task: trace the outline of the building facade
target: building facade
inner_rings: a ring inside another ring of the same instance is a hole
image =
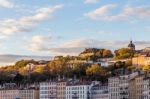
[[[39,99],[39,90],[35,89],[22,89],[24,90],[19,90],[19,99]]]
[[[139,55],[141,56],[134,57],[132,58],[132,62],[133,66],[143,66],[150,65],[150,56],[148,55]]]
[[[122,75],[124,76],[120,76],[119,79],[119,88],[120,98],[118,99],[129,99],[129,75]]]
[[[109,99],[108,87],[107,83],[106,85],[104,84],[105,85],[99,84],[94,86],[91,88],[91,99]]]
[[[143,99],[150,99],[150,78],[149,77],[145,77],[144,80],[144,84],[143,82],[144,86],[143,97]]]
[[[0,99],[19,99],[19,90],[15,89],[17,90],[0,90]]]
[[[40,83],[40,99],[57,99],[57,83],[55,82],[42,82],[44,83]]]
[[[112,77],[108,79],[108,87],[109,95],[109,99],[119,99],[120,94],[119,91],[119,77]]]
[[[66,93],[66,88],[67,82],[61,81],[59,82],[57,82],[57,99],[65,99]]]
[[[66,88],[66,99],[91,99],[91,85],[89,84],[80,84],[78,85],[67,85]]]

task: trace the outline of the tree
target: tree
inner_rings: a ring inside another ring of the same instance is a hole
[[[22,82],[24,78],[21,74],[17,73],[18,74],[14,77],[14,81],[17,83],[18,83]]]
[[[106,72],[105,71],[100,65],[95,64],[93,65],[92,66],[87,68],[86,70],[86,74],[89,75],[102,75]]]
[[[113,55],[111,51],[110,50],[106,50],[106,48],[103,52],[103,57],[106,58],[113,57]]]
[[[28,64],[30,63],[37,64],[37,62],[33,60],[19,60],[21,61],[17,61],[15,64],[16,67],[19,68],[24,67]]]
[[[114,51],[115,54],[115,58],[120,59],[128,58],[132,58],[134,55],[134,53],[132,49],[126,48],[122,48]]]
[[[41,66],[39,66],[35,68],[34,71],[35,72],[42,74],[45,70],[45,67]]]
[[[96,52],[96,56],[100,58],[103,58],[103,53],[104,49],[98,49],[100,50]]]
[[[147,65],[143,67],[143,71],[144,70],[150,71],[150,65]]]

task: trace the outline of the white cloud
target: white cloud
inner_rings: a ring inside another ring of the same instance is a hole
[[[46,49],[47,46],[51,44],[50,43],[52,42],[52,37],[50,36],[36,35],[37,36],[33,36],[30,41],[28,41],[29,44],[28,49],[32,51],[40,51]]]
[[[49,36],[45,36],[38,35],[34,36],[33,36],[31,41],[34,43],[39,43],[40,44],[46,41],[52,40],[50,39],[53,37]]]
[[[96,9],[96,10],[90,12],[84,15],[87,16],[90,18],[95,20],[96,19],[103,17],[111,11],[109,10],[111,10],[117,6],[118,5],[112,4],[108,4],[110,5],[106,5]]]
[[[14,6],[14,4],[10,1],[12,0],[0,0],[0,7],[11,8],[15,7]]]
[[[85,0],[84,3],[88,4],[95,3],[96,3],[100,0]]]
[[[57,10],[63,7],[63,5],[56,5],[56,6],[44,8],[37,9],[35,12],[35,15],[29,16],[25,16],[21,18],[17,19],[13,19],[1,20],[0,23],[0,32],[1,34],[10,35],[17,33],[23,32],[27,32],[32,31],[33,26],[34,26],[42,21],[47,20],[45,19],[49,18],[49,16]]]
[[[150,9],[149,11],[150,7],[148,6],[133,7],[129,6],[124,6],[120,12],[116,14],[113,13],[115,13],[115,8],[116,8],[118,7],[116,5],[112,4],[107,4],[109,5],[105,5],[96,9],[95,10],[85,14],[85,16],[89,17],[90,19],[97,20],[106,20],[110,21],[115,20],[124,20],[135,19],[139,19],[148,18],[149,20],[150,14]],[[119,9],[116,9],[116,11],[117,10]]]

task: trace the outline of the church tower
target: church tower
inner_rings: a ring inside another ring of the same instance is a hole
[[[133,40],[131,40],[128,46],[129,49],[135,50],[135,46],[132,41]]]

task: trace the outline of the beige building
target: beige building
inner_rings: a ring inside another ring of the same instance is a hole
[[[144,88],[146,80],[145,81],[145,77],[143,74],[142,76],[138,76],[131,80],[130,79],[129,86],[129,95],[130,99],[143,99],[144,97],[144,93],[145,89]]]
[[[150,56],[146,55],[140,55],[140,56],[132,58],[132,62],[133,66],[141,66],[150,65]]]
[[[135,83],[135,79],[134,78],[130,80],[129,83],[129,95],[130,99],[136,99],[135,94],[136,96],[136,88]]]
[[[19,90],[7,90],[3,89],[5,90],[0,90],[0,99],[19,99]]]
[[[22,90],[19,90],[19,99],[39,99],[39,90],[33,89],[26,89]]]
[[[57,99],[65,99],[65,95],[67,95],[65,93],[67,82],[62,82],[64,81],[60,82],[57,82]]]

